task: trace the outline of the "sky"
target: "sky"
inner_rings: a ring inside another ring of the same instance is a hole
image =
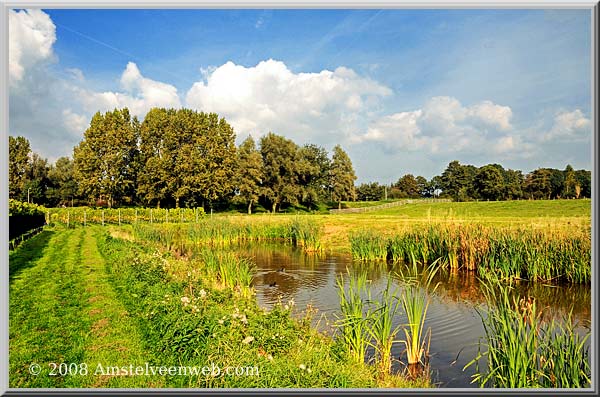
[[[9,135],[28,137],[33,150],[52,162],[62,156],[72,156],[73,149],[81,140],[93,114],[127,106],[141,120],[151,107],[183,107],[220,114],[234,127],[238,144],[250,135],[257,140],[270,131],[302,144],[314,143],[330,151],[338,143],[351,156],[359,183],[375,181],[388,184],[409,173],[429,178],[441,174],[451,160],[478,166],[495,163],[527,173],[539,167],[591,169],[591,10],[460,10],[365,9],[361,10],[108,10],[31,9],[9,11]]]

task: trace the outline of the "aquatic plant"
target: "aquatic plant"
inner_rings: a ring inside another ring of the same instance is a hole
[[[485,330],[485,342],[479,346],[479,354],[464,367],[476,366],[476,373],[473,377],[473,381],[482,386],[509,388],[544,387],[564,388],[573,387],[585,387],[590,384],[591,372],[588,353],[585,343],[590,335],[589,331],[583,338],[576,332],[570,316],[564,319],[564,324],[557,324],[554,320],[547,322],[541,321],[541,313],[534,298],[528,297],[520,297],[510,293],[512,287],[498,282],[498,278],[492,275],[484,277],[482,282],[488,308],[479,312]],[[479,361],[484,357],[488,360],[485,369],[479,368]],[[487,347],[487,351],[481,352],[482,345]]]

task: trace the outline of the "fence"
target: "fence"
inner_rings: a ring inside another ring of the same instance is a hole
[[[9,250],[14,250],[23,242],[36,235],[42,231],[44,227],[43,226],[39,226],[39,227],[32,229],[31,229],[25,233],[18,235],[16,238],[9,240]]]
[[[56,208],[48,209],[46,213],[46,222],[50,225],[57,224],[62,224],[68,227],[75,226],[85,226],[89,224],[97,224],[104,225],[111,224],[115,225],[128,224],[133,224],[141,222],[150,223],[185,223],[198,222],[205,214],[203,208],[158,209],[138,208],[108,209],[94,209],[85,207],[73,208]]]
[[[355,208],[337,209],[329,209],[330,213],[334,214],[347,213],[359,213],[375,211],[388,208],[395,207],[407,204],[418,203],[448,202],[453,201],[449,199],[405,199],[379,205],[364,207]]]

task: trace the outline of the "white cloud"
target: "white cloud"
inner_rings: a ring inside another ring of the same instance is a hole
[[[17,11],[9,10],[9,73],[11,85],[23,79],[28,70],[37,64],[42,62],[51,60],[53,56],[52,46],[56,40],[55,26],[49,16],[41,10],[34,9]]]
[[[81,134],[86,130],[89,123],[89,119],[86,115],[82,115],[74,113],[69,107],[62,112],[64,125],[68,128],[70,132],[77,134]]]
[[[262,134],[272,131],[304,142],[312,136],[335,140],[354,131],[367,112],[376,107],[379,99],[392,94],[390,89],[370,79],[359,76],[351,69],[340,67],[333,71],[325,70],[315,73],[294,73],[282,62],[270,59],[259,63],[253,67],[246,67],[228,62],[205,74],[205,81],[195,83],[188,92],[186,98],[186,105],[199,110],[218,113],[226,118],[234,127],[237,133],[244,136],[250,133]]]
[[[105,111],[117,108],[128,107],[131,113],[141,118],[153,107],[180,108],[181,104],[177,90],[174,86],[147,78],[142,75],[135,63],[129,62],[121,76],[120,82],[123,92],[114,92],[110,91],[102,92],[96,92],[84,89],[76,89],[83,104],[88,112]]]
[[[555,115],[553,124],[550,130],[540,136],[542,141],[559,140],[582,141],[590,140],[591,134],[591,121],[583,114],[581,110],[577,109],[571,112],[563,111]]]
[[[510,121],[512,114],[510,107],[498,105],[486,100],[465,108],[456,98],[444,96],[430,98],[421,109],[397,113],[383,117],[371,123],[364,134],[357,134],[352,138],[355,143],[370,141],[380,142],[390,150],[402,149],[412,151],[422,151],[432,153],[474,152],[490,150],[495,150],[503,151],[517,140],[511,136],[500,135],[513,129]]]

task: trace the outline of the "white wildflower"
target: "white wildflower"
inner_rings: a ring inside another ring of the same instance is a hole
[[[254,337],[252,336],[247,336],[242,342],[243,344],[247,344],[251,343],[254,339]]]
[[[299,367],[301,370],[305,370],[306,368],[305,364],[300,364]]]

